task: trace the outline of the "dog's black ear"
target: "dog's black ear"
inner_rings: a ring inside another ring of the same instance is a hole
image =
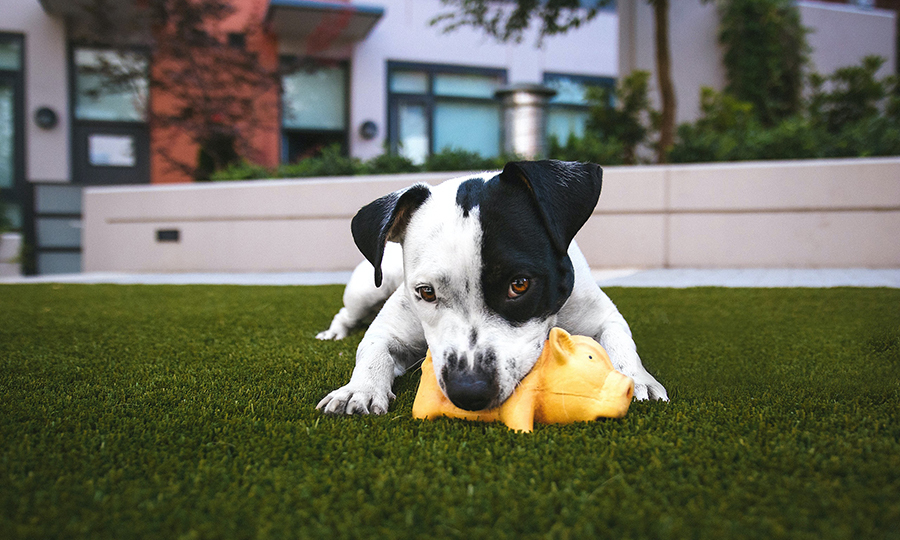
[[[401,241],[407,225],[413,213],[430,195],[430,188],[424,184],[417,184],[407,188],[387,195],[376,200],[360,209],[351,221],[351,232],[358,248],[375,269],[375,285],[381,287],[383,277],[381,267],[386,241]]]
[[[542,219],[555,248],[562,253],[566,252],[570,243],[576,234],[592,214],[600,195],[602,183],[602,169],[597,164],[548,160],[547,161],[515,162],[507,163],[500,176],[502,180],[524,182],[539,207]]]

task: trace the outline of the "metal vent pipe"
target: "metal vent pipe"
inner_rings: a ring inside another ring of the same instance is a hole
[[[534,159],[544,157],[546,152],[546,110],[548,101],[557,93],[555,89],[535,84],[518,84],[496,90],[495,95],[501,100],[503,107],[503,125],[504,153],[513,154],[529,159]]]

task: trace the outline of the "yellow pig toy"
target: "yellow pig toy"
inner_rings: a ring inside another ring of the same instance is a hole
[[[466,411],[455,406],[441,391],[434,373],[430,350],[422,365],[422,375],[413,407],[413,417],[420,419],[447,417],[489,422],[500,421],[512,430],[530,432],[535,421],[542,423],[568,423],[594,420],[601,417],[620,418],[626,414],[634,394],[634,381],[614,369],[607,353],[595,340],[585,336],[571,335],[559,328],[553,328],[537,362],[529,374],[524,378],[511,396],[497,408],[483,411]]]

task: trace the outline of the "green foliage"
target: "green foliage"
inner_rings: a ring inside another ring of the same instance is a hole
[[[584,161],[605,164],[634,164],[639,161],[638,152],[641,147],[651,145],[657,130],[659,114],[652,108],[648,97],[650,72],[638,70],[620,80],[615,89],[597,86],[589,88],[586,97],[590,107],[585,136],[580,139],[571,136],[564,146],[553,137],[549,142],[549,156],[558,159]]]
[[[702,115],[695,123],[679,125],[676,144],[670,152],[670,161],[675,163],[686,162],[734,161],[760,159],[792,159],[818,157],[820,138],[809,121],[795,116],[783,121],[772,128],[765,128],[755,115],[752,103],[742,101],[726,93],[720,93],[704,87],[701,92],[701,107]]]
[[[319,155],[302,159],[292,164],[283,165],[279,167],[276,176],[289,178],[302,177],[337,176],[349,176],[361,173],[363,163],[358,159],[344,155],[340,145],[334,144],[324,148]]]
[[[273,174],[271,170],[265,167],[245,161],[241,161],[225,168],[214,172],[210,176],[210,180],[215,181],[240,180],[247,180],[271,178]]]
[[[876,156],[900,155],[900,121],[897,76],[890,76],[878,81],[876,73],[884,61],[877,57],[867,57],[860,65],[840,69],[830,76],[811,75],[809,97],[799,112],[768,126],[760,120],[752,103],[743,101],[728,93],[719,93],[705,87],[701,94],[701,116],[696,122],[679,126],[676,144],[669,154],[672,162],[695,162]]]
[[[504,426],[455,420],[415,421],[410,414],[419,374],[415,369],[397,380],[387,416],[327,418],[313,409],[319,398],[348,380],[361,332],[335,343],[314,339],[341,304],[341,287],[128,286],[40,284],[0,286],[0,389],[0,530],[5,538],[463,538],[755,538],[895,539],[900,513],[900,291],[893,289],[607,289],[630,325],[645,365],[669,388],[671,403],[634,403],[623,419],[562,425],[537,425],[531,434],[511,434]]]
[[[384,153],[366,162],[363,168],[363,174],[394,174],[418,172],[422,169],[406,157],[401,155],[388,152]]]
[[[602,7],[611,4],[613,0],[520,0],[510,2],[498,2],[491,0],[441,0],[444,5],[451,7],[452,11],[441,13],[430,21],[431,25],[442,26],[445,33],[464,27],[471,27],[481,30],[501,42],[521,42],[526,30],[536,22],[538,45],[546,37],[565,33],[572,29],[576,29],[596,17]]]
[[[824,77],[815,73],[810,76],[811,96],[809,100],[809,113],[812,119],[831,133],[837,133],[847,126],[879,116],[882,103],[891,95],[892,101],[885,110],[896,110],[897,96],[897,80],[896,75],[882,80],[877,79],[877,72],[885,62],[884,58],[876,56],[867,56],[859,66],[850,66],[838,69],[830,76]]]
[[[478,171],[495,169],[502,166],[501,162],[503,158],[483,158],[478,153],[459,149],[447,148],[439,152],[431,155],[427,158],[423,166],[424,170],[437,172],[444,171]]]
[[[208,181],[216,171],[241,164],[241,158],[235,149],[236,138],[233,134],[225,132],[216,132],[204,138],[198,151],[197,166],[192,174],[196,181]]]
[[[619,140],[612,138],[604,139],[591,132],[585,132],[584,137],[580,138],[570,135],[565,145],[561,145],[555,136],[550,137],[548,143],[548,155],[555,159],[566,161],[574,161],[589,162],[607,165],[619,165],[624,164],[625,147]]]
[[[474,171],[501,169],[506,162],[519,159],[515,156],[502,155],[495,158],[483,158],[479,154],[463,150],[449,148],[429,156],[424,164],[418,166],[406,157],[387,152],[364,162],[356,158],[345,156],[339,145],[332,145],[323,149],[319,155],[302,159],[292,164],[283,165],[274,170],[244,161],[227,167],[212,174],[210,179],[219,181],[276,178],[298,178],[376,174],[393,174],[429,171],[437,172]]]
[[[0,197],[0,233],[6,232],[12,229],[13,225],[8,215],[7,204]]]
[[[800,111],[803,86],[803,70],[807,60],[809,46],[805,43],[808,30],[801,25],[799,11],[795,3],[790,0],[725,0],[719,3],[720,23],[719,40],[724,50],[723,60],[726,71],[727,86],[726,91],[738,99],[752,104],[754,112],[763,124],[770,126]]]

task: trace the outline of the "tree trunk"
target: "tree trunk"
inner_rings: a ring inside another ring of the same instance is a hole
[[[671,76],[671,61],[669,47],[669,39],[668,0],[651,0],[654,10],[656,69],[661,100],[660,133],[657,150],[657,163],[666,163],[668,152],[674,144],[676,105],[675,94]]]

